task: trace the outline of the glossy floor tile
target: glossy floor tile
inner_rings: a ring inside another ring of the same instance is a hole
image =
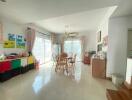
[[[106,80],[93,78],[91,75],[91,70],[90,66],[82,64],[83,63],[76,63],[76,65],[75,69],[71,75],[64,74],[60,72],[56,73],[54,70],[54,67],[52,63],[50,63],[42,66],[41,66],[40,70],[32,70],[26,73],[13,78],[3,83],[0,83],[0,100],[107,100],[106,97],[106,88],[115,89],[116,89],[113,84],[109,81]]]

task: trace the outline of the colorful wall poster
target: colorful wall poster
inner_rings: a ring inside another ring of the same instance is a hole
[[[16,48],[25,48],[25,43],[26,45],[24,37],[21,35],[16,35]]]
[[[11,41],[15,41],[16,39],[16,35],[14,34],[9,33],[8,36],[8,40]]]
[[[3,47],[6,48],[15,48],[15,41],[4,41]]]

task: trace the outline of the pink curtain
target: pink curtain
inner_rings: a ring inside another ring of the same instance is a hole
[[[34,46],[35,36],[35,29],[29,28],[27,28],[26,36],[27,44],[27,50],[28,52],[32,52],[33,46]]]
[[[81,38],[81,42],[82,54],[82,62],[84,58],[85,48],[85,36],[82,36]]]
[[[3,26],[1,22],[0,24],[0,43],[4,42],[3,41]]]

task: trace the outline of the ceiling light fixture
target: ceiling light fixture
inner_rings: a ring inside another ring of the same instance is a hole
[[[69,25],[65,25],[65,35],[68,39],[68,37],[72,37],[72,38],[77,36],[79,34],[76,32],[71,32],[70,27]]]

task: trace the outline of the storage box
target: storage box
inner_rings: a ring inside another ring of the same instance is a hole
[[[11,64],[12,69],[17,69],[15,68],[21,67],[21,60],[19,59],[15,59],[17,60],[13,60],[12,59]]]
[[[2,61],[4,62],[0,62],[0,73],[1,73],[11,70],[11,62],[9,61]]]
[[[28,59],[28,64],[33,64],[34,62],[34,57],[33,56],[29,56]]]
[[[21,61],[21,65],[22,67],[26,67],[28,63],[27,60],[26,56],[25,58],[22,58]]]

